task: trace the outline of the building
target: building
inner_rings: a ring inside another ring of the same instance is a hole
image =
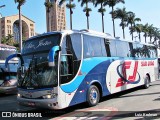
[[[0,42],[1,44],[1,39],[4,37],[8,36],[8,34],[14,35],[13,36],[15,41],[16,40],[18,43],[19,39],[19,15],[11,15],[13,16],[9,16],[0,18]],[[35,35],[35,22],[28,18],[23,15],[22,14],[21,20],[22,18],[22,39],[29,39],[27,38],[31,37]]]
[[[55,0],[46,0],[46,2],[49,1],[54,5],[50,8],[50,10],[49,14],[46,7],[46,18],[47,26],[49,25],[50,26],[50,30],[48,27],[47,27],[47,31],[54,31],[65,30],[66,28],[66,9],[65,4],[61,5],[60,7],[59,2],[58,0],[57,1],[56,3]],[[49,24],[48,21],[49,23],[50,21],[50,25]]]

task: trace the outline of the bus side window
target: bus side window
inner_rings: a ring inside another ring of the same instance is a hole
[[[104,42],[103,41],[103,46],[102,45],[102,38],[98,37],[95,37],[87,35],[83,35],[84,43],[84,58],[97,57],[105,56],[106,53],[103,51],[101,50],[105,47],[102,47],[104,46]]]
[[[113,57],[116,57],[117,55],[117,54],[116,41],[112,40],[111,39],[109,46],[110,51],[110,55]]]

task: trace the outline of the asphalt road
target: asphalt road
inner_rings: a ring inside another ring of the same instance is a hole
[[[48,116],[47,117],[46,119],[65,120],[88,120],[92,119],[96,120],[103,119],[103,120],[110,119],[119,119],[130,120],[134,119],[141,120],[155,119],[160,120],[160,81],[155,81],[157,82],[151,83],[151,85],[148,89],[144,89],[141,87],[135,88],[124,92],[118,93],[102,98],[100,102],[97,106],[93,107],[87,107],[85,103],[81,104],[62,110],[55,111],[53,110],[38,109],[27,107],[21,106],[20,107],[16,101],[16,95],[0,95],[0,111],[28,112],[33,113],[42,113],[43,118],[44,120],[44,116]]]

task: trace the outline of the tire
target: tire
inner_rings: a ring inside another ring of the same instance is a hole
[[[97,105],[100,99],[100,95],[99,90],[95,85],[91,85],[88,91],[87,98],[87,102],[89,106],[93,106]]]
[[[145,81],[144,86],[145,89],[149,88],[150,84],[150,80],[148,74],[145,78],[145,79],[144,83]]]

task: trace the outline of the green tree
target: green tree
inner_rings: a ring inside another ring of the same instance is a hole
[[[18,4],[17,8],[19,11],[19,41],[20,53],[22,50],[22,26],[21,13],[21,6],[24,5],[24,2],[25,4],[26,0],[14,0],[16,4],[17,2]]]
[[[148,28],[148,23],[146,23],[146,24],[142,26],[142,32],[144,32],[144,35],[143,35],[145,38],[145,44],[147,42],[146,37],[147,39],[148,31],[149,31]]]
[[[112,8],[112,12],[110,12],[110,13],[112,17],[113,27],[113,33],[115,38],[115,28],[114,15],[114,6],[119,3],[123,3],[124,5],[125,1],[123,0],[108,0],[103,4],[106,5],[110,5],[108,6]]]
[[[47,12],[47,32],[50,32],[51,31],[51,27],[50,16],[50,11],[53,6],[53,4],[48,0],[44,3],[44,4],[46,8]]]
[[[99,13],[101,13],[102,19],[102,32],[104,32],[104,14],[106,11],[105,7],[104,9],[104,3],[107,1],[105,0],[99,0],[95,1],[94,5],[95,3],[95,7],[98,7],[96,6],[100,4],[100,8],[98,10]]]
[[[66,4],[66,6],[70,11],[70,28],[72,31],[72,18],[73,10],[76,6],[73,2],[72,4],[73,0],[69,0],[69,3]],[[60,5],[61,5],[68,0],[60,0],[59,6]]]
[[[152,40],[154,29],[153,24],[152,24],[148,26],[148,36],[150,39],[150,43]]]
[[[127,25],[127,22],[126,24],[128,16],[126,15],[128,15],[126,11],[126,8],[125,7],[121,9],[119,8],[117,8],[114,12],[114,19],[120,19],[121,21],[120,26],[122,27],[123,33],[123,37],[125,40],[125,31],[124,30]]]
[[[158,43],[156,41],[159,39],[160,35],[160,29],[156,27],[154,27],[153,35],[154,39],[153,43]]]
[[[141,24],[136,24],[135,26],[135,30],[138,34],[139,38],[140,43],[141,41],[141,34],[143,27],[143,25]]]
[[[142,20],[139,18],[135,18],[135,13],[131,12],[128,12],[127,25],[127,27],[130,23],[130,27],[131,29],[134,25],[135,27],[135,22],[140,21]],[[133,32],[130,31],[130,32],[132,36],[132,42],[133,40]]]
[[[91,14],[89,14],[92,10],[92,9],[88,7],[88,3],[91,2],[93,2],[93,0],[82,0],[78,0],[79,3],[81,1],[81,6],[83,7],[85,3],[86,5],[86,6],[83,10],[83,12],[85,12],[87,20],[87,29],[89,29],[89,15]]]

